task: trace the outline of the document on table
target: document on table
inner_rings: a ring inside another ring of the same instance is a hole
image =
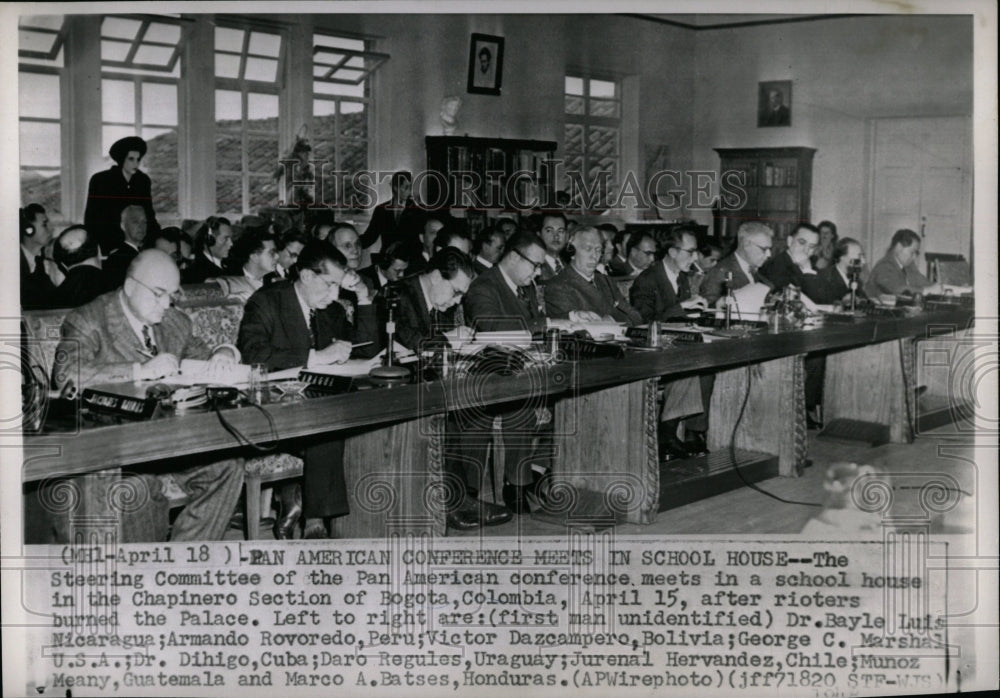
[[[246,364],[232,364],[214,369],[210,368],[211,362],[205,360],[185,359],[180,362],[179,373],[163,378],[160,382],[169,385],[181,386],[206,385],[244,386],[249,382],[250,366]]]

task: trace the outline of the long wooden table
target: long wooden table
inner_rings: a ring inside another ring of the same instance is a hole
[[[345,435],[351,515],[338,521],[338,533],[346,537],[379,536],[392,531],[445,533],[441,473],[444,413],[477,405],[492,405],[548,396],[555,399],[555,425],[558,444],[554,473],[580,485],[607,492],[618,500],[626,521],[652,522],[659,507],[655,390],[659,377],[715,372],[718,378],[712,404],[710,448],[724,446],[735,423],[749,365],[753,367],[749,401],[735,439],[738,447],[777,454],[781,475],[795,475],[803,466],[802,356],[815,352],[829,352],[836,357],[827,378],[847,372],[865,373],[863,358],[874,349],[887,357],[903,339],[925,336],[930,328],[971,326],[973,313],[957,310],[897,319],[881,319],[692,345],[678,345],[654,352],[629,352],[625,359],[595,359],[528,370],[513,376],[493,375],[370,390],[267,406],[280,441],[334,432]],[[23,482],[51,481],[71,475],[98,481],[105,490],[125,466],[209,453],[224,457],[245,452],[211,412],[168,416],[139,423],[86,427],[75,433],[26,436]],[[255,443],[272,439],[270,427],[258,410],[243,408],[226,410],[226,419]],[[898,420],[898,412],[872,411],[872,394],[848,396],[836,387],[829,393],[839,415],[854,411],[867,418]],[[879,369],[886,401],[906,399],[903,387]]]

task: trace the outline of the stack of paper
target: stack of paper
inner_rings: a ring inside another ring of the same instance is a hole
[[[160,381],[168,385],[186,386],[203,385],[245,386],[249,382],[250,366],[246,364],[232,364],[215,369],[210,368],[211,362],[203,360],[185,359],[180,362],[180,372],[172,376],[166,377]]]

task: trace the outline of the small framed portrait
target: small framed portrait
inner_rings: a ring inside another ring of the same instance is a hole
[[[791,125],[792,81],[759,82],[758,113],[758,127],[785,127]]]
[[[496,95],[501,95],[504,37],[473,33],[471,37],[467,92],[472,93]]]

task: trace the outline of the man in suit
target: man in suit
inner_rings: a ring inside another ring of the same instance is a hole
[[[634,231],[628,235],[625,241],[625,258],[624,263],[619,263],[618,258],[612,259],[611,266],[614,275],[636,277],[643,271],[651,266],[657,255],[657,243],[652,234],[646,231]]]
[[[123,242],[104,260],[103,267],[106,290],[114,290],[123,284],[128,267],[142,248],[147,234],[147,223],[145,211],[141,206],[131,205],[124,208],[121,212],[120,224]]]
[[[534,232],[517,232],[508,242],[507,248],[499,263],[476,278],[470,286],[464,302],[465,317],[468,324],[478,331],[543,331],[550,326],[569,326],[566,321],[548,321],[541,311],[533,282],[545,263],[546,245]],[[505,504],[515,513],[530,513],[527,497],[532,481],[532,463],[545,466],[548,456],[539,454],[532,448],[532,441],[540,435],[537,411],[506,408],[485,408],[476,411],[480,419],[464,429],[462,441],[466,456],[481,467],[485,465],[486,444],[491,440],[492,420],[494,415],[502,417],[505,449],[505,484],[503,491]]]
[[[834,243],[832,257],[833,264],[824,268],[815,275],[804,278],[803,292],[817,304],[830,304],[841,302],[848,307],[850,300],[851,283],[855,284],[855,295],[857,299],[865,299],[865,293],[860,287],[860,280],[850,278],[856,274],[859,275],[865,263],[863,250],[859,242],[852,238],[844,237]]]
[[[776,89],[770,89],[767,95],[767,103],[759,115],[759,126],[765,127],[782,126],[790,126],[790,110],[784,103],[784,99],[781,91]]]
[[[630,299],[644,322],[686,321],[686,312],[706,306],[704,298],[692,294],[690,288],[691,269],[697,254],[697,242],[694,232],[681,228],[677,228],[669,232],[664,241],[663,257],[641,273],[630,288]],[[702,387],[695,377],[664,382],[664,405],[661,413],[660,432],[661,457],[683,458],[706,451],[707,409],[702,396]],[[676,433],[683,418],[685,422],[687,443],[680,440]]]
[[[596,270],[603,253],[603,239],[598,229],[588,226],[581,226],[574,231],[564,251],[564,255],[568,265],[545,286],[546,313],[548,317],[569,319],[573,316],[579,317],[581,313],[591,313],[598,319],[605,319],[634,325],[643,322],[640,314],[623,297],[616,284]]]
[[[916,261],[920,253],[921,238],[918,234],[908,229],[900,229],[893,235],[888,252],[872,269],[865,286],[865,292],[871,299],[883,295],[900,295],[920,293],[937,293],[941,290],[939,285],[931,282],[916,268]]]
[[[242,275],[222,277],[228,287],[228,295],[239,298],[245,302],[251,295],[262,287],[276,280],[275,270],[277,263],[277,255],[275,237],[264,228],[255,228],[245,232],[233,246],[231,257],[234,265],[242,269]]]
[[[131,136],[117,140],[110,148],[109,155],[115,164],[107,170],[96,173],[90,179],[84,216],[84,224],[90,233],[96,237],[103,253],[107,254],[121,245],[120,215],[123,209],[131,205],[138,205],[143,209],[147,224],[154,232],[158,227],[152,203],[150,178],[139,169],[142,159],[147,151],[147,144],[141,137]]]
[[[566,245],[567,235],[567,219],[561,211],[541,213],[538,218],[538,228],[539,234],[545,245],[545,263],[540,271],[539,280],[546,283],[564,269],[564,264],[561,258],[561,253]]]
[[[230,221],[224,217],[209,217],[196,232],[195,243],[195,259],[188,267],[188,276],[184,280],[185,284],[203,283],[207,280],[225,276],[226,272],[224,268],[225,261],[233,245],[233,231]]]
[[[493,267],[499,260],[502,255],[507,237],[496,227],[486,227],[477,237],[475,248],[475,256],[473,263],[476,274],[480,274]]]
[[[467,255],[454,247],[446,247],[434,255],[423,273],[406,278],[393,286],[395,302],[396,341],[417,353],[447,343],[442,333],[458,328],[458,305],[470,286],[474,273]],[[477,500],[481,473],[476,466],[484,461],[485,455],[476,446],[486,446],[481,442],[463,443],[461,422],[454,413],[449,413],[446,421],[444,466],[450,485],[461,489],[461,496],[446,514],[447,525],[457,531],[504,523],[512,517],[505,507]],[[462,456],[471,450],[478,457],[466,458]]]
[[[363,249],[371,248],[379,239],[383,250],[394,242],[400,241],[411,255],[419,254],[419,237],[423,217],[422,212],[411,196],[412,177],[409,171],[398,171],[393,174],[390,183],[392,194],[391,200],[378,205],[374,209],[368,226],[360,240],[360,244]]]
[[[45,250],[52,238],[52,233],[49,220],[45,210],[41,205],[33,203],[19,211],[20,235],[20,299],[23,310],[53,307],[53,295],[55,291],[55,285],[46,270],[45,257]]]
[[[737,234],[737,249],[731,254],[721,259],[706,275],[701,284],[701,294],[709,305],[713,305],[729,291],[733,291],[753,283],[763,283],[771,287],[770,282],[757,270],[770,258],[773,242],[773,231],[761,222],[749,221],[740,225]]]
[[[370,342],[376,339],[375,315],[368,289],[336,248],[324,241],[310,241],[301,252],[288,280],[274,283],[259,290],[247,301],[238,336],[238,344],[247,363],[264,363],[269,371],[343,363],[352,356],[352,343]],[[343,464],[344,441],[339,437],[310,442],[303,452],[304,468],[301,511],[305,518],[304,538],[324,538],[329,536],[329,518],[349,513]],[[283,515],[276,525],[276,536],[283,538],[291,537],[298,517],[299,505],[290,489],[279,493],[283,506]],[[341,288],[354,292],[358,303],[353,325],[349,323],[344,308],[336,301]]]
[[[445,225],[443,218],[437,214],[431,213],[426,216],[421,228],[419,249],[411,251],[409,271],[413,273],[420,272],[426,267],[436,251],[435,244],[439,233],[444,229]]]
[[[54,260],[64,274],[64,278],[53,294],[53,307],[76,307],[88,303],[104,292],[104,283],[97,242],[82,225],[74,225],[62,231],[56,240],[53,249]]]
[[[83,388],[97,383],[153,380],[175,374],[184,359],[208,359],[216,370],[240,360],[235,346],[223,345],[212,351],[192,333],[191,319],[171,306],[180,289],[180,277],[175,262],[160,250],[147,250],[138,254],[129,268],[123,285],[70,312],[63,321],[53,372],[54,387],[64,391]],[[242,488],[243,478],[242,459],[228,459],[174,473],[176,481],[191,499],[174,521],[171,536],[172,541],[221,540]],[[166,532],[168,513],[156,479],[143,477],[153,498],[143,509],[141,516],[151,519],[156,532]]]
[[[397,242],[373,256],[374,263],[367,267],[360,269],[358,273],[374,293],[378,293],[386,286],[401,280],[409,268],[409,260],[405,253],[402,243]]]
[[[626,249],[627,236],[625,231],[615,228],[613,239],[614,251],[611,259],[608,263],[609,276],[628,276],[630,272],[627,256],[628,256]],[[612,224],[604,224],[610,226],[614,228]]]
[[[290,268],[296,263],[299,254],[307,242],[307,238],[296,229],[290,228],[276,237],[276,250],[278,255],[275,270],[277,277],[284,279],[288,277]]]
[[[782,291],[787,285],[803,290],[805,277],[815,276],[815,271],[812,267],[811,258],[819,244],[819,232],[817,228],[807,223],[800,223],[791,235],[786,238],[786,250],[768,260],[760,267],[760,272],[771,284],[775,291]]]

